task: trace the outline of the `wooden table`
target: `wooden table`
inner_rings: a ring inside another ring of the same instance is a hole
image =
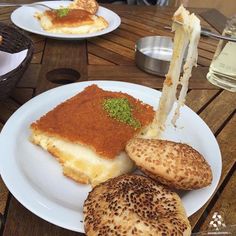
[[[163,35],[172,36],[172,33],[163,27],[171,24],[171,17],[175,9],[171,8],[118,5],[105,5],[119,14],[122,20],[120,27],[113,32],[100,37],[77,41],[67,41],[48,39],[34,34],[30,34],[35,44],[35,51],[31,64],[13,92],[9,99],[0,103],[0,129],[17,108],[36,95],[44,91],[68,82],[92,80],[115,80],[132,82],[158,89],[162,89],[163,78],[145,73],[136,67],[134,61],[134,47],[136,40],[143,36],[154,35]],[[212,39],[202,37],[199,46],[199,53],[198,66],[194,71],[190,83],[187,99],[187,105],[195,111],[208,125],[216,137],[221,149],[223,161],[222,175],[216,192],[202,208],[189,218],[194,232],[207,229],[215,211],[221,214],[226,224],[236,224],[236,189],[235,185],[236,181],[235,165],[236,155],[236,118],[235,114],[236,100],[235,94],[221,89],[210,84],[206,79],[209,65],[218,42]],[[22,206],[8,191],[0,178],[0,213],[1,231],[4,236],[13,235],[27,236],[36,235],[79,235],[73,232],[60,228],[41,219]],[[191,9],[199,15],[202,26],[221,33],[226,19],[217,10]],[[14,8],[2,8],[0,12],[0,20],[10,24],[10,14]],[[55,70],[54,76],[49,77],[48,72]]]

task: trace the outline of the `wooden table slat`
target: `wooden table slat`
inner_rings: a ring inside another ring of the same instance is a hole
[[[82,234],[64,229],[47,222],[44,220],[35,215],[22,206],[13,196],[9,206],[8,215],[5,225],[3,233],[3,236],[27,236],[25,235],[34,236],[50,236],[54,235],[59,236],[80,236],[84,235]]]
[[[94,44],[93,41],[89,41],[91,42],[88,42],[88,47],[87,49],[89,53],[96,55],[96,56],[113,63],[117,65],[133,65],[134,63],[134,61],[133,60],[122,55],[118,52],[114,52],[108,49],[104,48],[103,48],[99,45]],[[90,63],[91,62],[87,63],[90,64]]]
[[[235,134],[236,116],[234,116],[225,127],[218,136],[217,139],[221,150],[222,156],[222,172],[220,182],[215,192],[219,189],[221,185],[233,167],[235,163],[236,159],[235,152],[236,154],[236,146],[232,144],[236,142],[236,138]],[[211,202],[211,200],[214,196],[214,193],[213,195],[203,207],[197,212],[190,217],[190,221],[192,222],[192,226],[195,226],[201,217],[205,218],[204,217],[204,214],[207,208]],[[207,227],[208,223],[203,224],[202,228],[203,226],[204,230]],[[208,211],[214,210],[214,206],[211,210],[211,208],[206,212],[207,216],[209,213]],[[235,217],[231,220],[235,222],[236,218]],[[228,199],[228,203],[234,199]],[[198,228],[194,230],[196,231],[200,230],[199,226]]]
[[[223,31],[225,27],[227,19],[224,15],[217,10],[215,9],[210,9],[203,12],[199,15],[205,19],[205,21],[206,21],[213,27],[221,34]]]
[[[89,64],[94,65],[113,65],[115,64],[111,62],[103,59],[102,58],[92,54],[88,54],[88,58]]]
[[[210,101],[219,93],[219,90],[217,89],[215,90],[191,90],[188,94],[186,100],[186,105],[188,106],[197,113]]]
[[[203,225],[200,227],[200,231],[204,231],[210,228],[213,228],[210,224],[212,221],[216,223],[218,227],[221,228],[222,226],[218,224],[217,224],[217,220],[222,222],[223,225],[223,222],[226,226],[235,225],[234,215],[236,211],[236,200],[235,196],[236,194],[236,190],[235,186],[236,178],[235,166],[233,167],[232,168],[233,174],[228,181],[227,184],[220,195],[216,202],[214,206],[208,214],[206,220],[205,220]],[[215,219],[213,218],[217,215]],[[221,218],[218,217],[220,216]]]
[[[89,39],[89,42],[93,42],[92,43],[97,45],[101,47],[116,53],[118,51],[123,56],[133,60],[134,58],[134,50],[115,43],[108,40],[100,37],[101,38]]]
[[[3,215],[5,214],[6,206],[7,206],[7,202],[9,194],[9,192],[1,177],[1,174],[0,177],[0,214]]]
[[[3,101],[0,101],[0,108],[1,112],[0,113],[0,121],[2,122],[6,122],[10,117],[20,106],[20,105],[16,103],[16,102],[9,98]]]
[[[22,105],[33,97],[34,93],[34,89],[30,88],[15,88],[12,93],[11,96],[18,104]]]
[[[203,112],[200,113],[201,118],[206,122],[214,134],[215,133],[216,133],[218,129],[220,129],[222,125],[224,125],[226,119],[235,111],[236,105],[236,100],[234,96],[232,96],[232,93],[227,91],[222,91],[222,93],[218,96],[205,108]]]
[[[43,65],[40,69],[38,77],[38,81],[36,91],[36,95],[46,90],[59,86],[60,84],[52,82],[48,80],[49,77],[54,79],[54,80],[72,79],[70,78],[78,80],[82,79],[87,77],[87,67],[86,69],[87,61],[87,56],[86,41],[58,41],[50,39],[46,39],[50,42],[46,46],[44,52],[42,65]],[[52,71],[56,73],[52,74],[51,73],[51,77],[47,74]],[[74,76],[74,73],[78,73],[78,76]],[[64,60],[60,60],[63,55]],[[72,74],[69,72],[72,71]]]
[[[17,84],[17,87],[22,88],[36,88],[38,82],[39,72],[40,74],[41,65],[39,64],[30,64],[29,66],[22,77]]]

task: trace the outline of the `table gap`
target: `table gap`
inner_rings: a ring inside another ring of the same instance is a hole
[[[227,120],[226,118],[225,120],[222,124],[218,129],[217,131],[216,129],[215,135],[214,133],[215,137],[217,137],[219,133],[223,130],[226,125],[233,117],[236,113],[236,109],[228,116]]]
[[[210,100],[199,109],[199,111],[197,111],[198,116],[211,102],[215,99],[215,98],[221,94],[223,90],[219,90]]]
[[[2,218],[1,226],[0,231],[0,235],[3,235],[5,227],[6,220],[8,215],[10,203],[12,196],[12,195],[9,191],[8,198],[6,204],[5,211]]]

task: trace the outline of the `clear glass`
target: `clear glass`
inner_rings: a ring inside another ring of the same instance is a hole
[[[207,75],[207,79],[213,84],[220,87],[233,92],[236,92],[236,43],[223,40],[220,40],[215,53],[209,69],[209,71]],[[223,35],[234,38],[236,38],[236,15],[235,15],[228,21],[226,27],[223,32]]]

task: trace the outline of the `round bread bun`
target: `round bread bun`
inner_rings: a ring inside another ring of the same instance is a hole
[[[150,177],[159,182],[173,188],[178,189],[188,190],[197,189],[210,185],[212,181],[212,173],[211,169],[209,165],[201,154],[190,146],[186,144],[178,143],[170,141],[153,139],[148,139],[137,138],[130,140],[126,146],[126,151],[129,156],[142,171]]]
[[[95,15],[98,10],[99,6],[96,0],[74,0],[69,6],[69,8],[74,9],[82,9],[87,11],[94,15]]]
[[[170,235],[187,236],[191,234],[191,228],[180,198],[176,193],[147,177],[133,174],[134,175],[123,175],[109,180],[95,187],[89,194],[85,202],[83,210],[84,214],[84,222],[85,232],[87,236],[92,236],[96,235],[109,236],[117,235],[122,236],[136,235],[141,236],[155,236]]]

